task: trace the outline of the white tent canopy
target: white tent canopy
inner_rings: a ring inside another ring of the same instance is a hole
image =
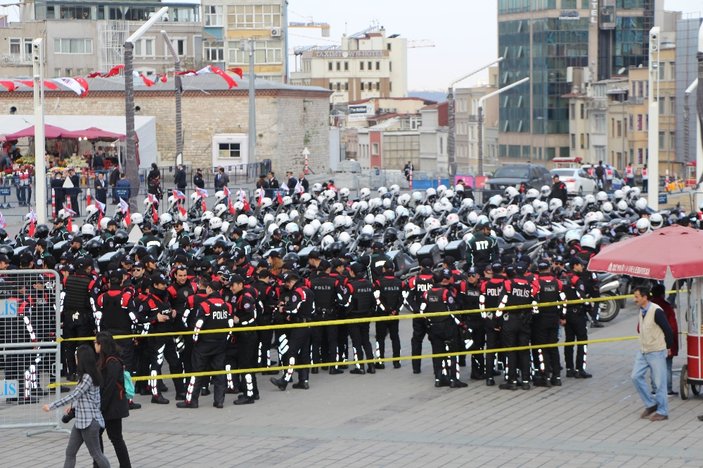
[[[81,130],[91,127],[95,127],[115,133],[126,134],[126,124],[124,116],[66,115],[45,115],[45,124],[59,127],[70,131]],[[135,127],[138,140],[140,160],[140,168],[148,168],[152,162],[156,162],[157,156],[156,123],[154,116],[135,116]],[[0,135],[12,134],[34,124],[34,115],[0,115]]]

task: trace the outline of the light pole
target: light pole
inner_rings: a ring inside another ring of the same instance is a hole
[[[649,153],[647,166],[648,170],[648,205],[654,210],[658,210],[659,180],[659,105],[658,100],[661,98],[659,94],[659,38],[660,28],[655,26],[649,31],[649,112],[648,139]],[[657,100],[654,99],[655,90],[657,93]]]
[[[489,67],[499,63],[503,60],[503,56],[486,65],[483,66],[451,82],[448,88],[447,103],[448,101],[448,120],[449,132],[447,140],[447,151],[449,171],[449,176],[454,176],[456,173],[455,148],[455,103],[453,91],[454,86],[461,81],[470,77]]]
[[[140,184],[138,170],[139,169],[136,162],[136,139],[134,107],[134,91],[133,60],[134,42],[143,36],[145,32],[165,15],[168,11],[168,7],[164,7],[157,11],[151,18],[135,31],[132,35],[128,37],[124,44],[124,63],[126,135],[126,153],[125,158],[124,171],[130,183],[130,210],[137,210],[137,205],[136,198]]]
[[[38,224],[46,224],[47,220],[47,213],[46,204],[47,196],[45,158],[45,138],[44,115],[43,106],[44,102],[43,77],[43,68],[44,54],[43,39],[37,38],[32,43],[33,79],[34,119],[35,173],[36,193],[35,198],[37,221]]]
[[[499,94],[529,81],[530,77],[525,77],[525,78],[492,92],[480,98],[478,104],[478,176],[483,176],[483,144],[484,140],[483,131],[483,105],[484,101]]]
[[[242,51],[247,52],[249,57],[248,85],[248,124],[249,128],[248,149],[248,162],[256,162],[256,124],[255,85],[254,57],[255,49],[255,40],[250,38],[246,40],[242,40],[240,44],[240,48]]]
[[[699,190],[701,189],[700,185],[703,181],[703,97],[703,86],[698,86],[697,93],[697,104],[698,120],[697,124],[696,163],[696,179],[699,185]],[[698,47],[697,59],[698,61],[698,83],[703,83],[703,26],[702,24],[699,30]],[[698,207],[698,204],[694,209]]]
[[[165,30],[161,30],[160,32],[165,41],[168,48],[174,60],[174,75],[175,97],[175,105],[176,145],[176,153],[175,164],[177,165],[182,162],[183,152],[183,139],[182,116],[181,102],[182,90],[182,85],[180,73],[180,59],[174,46]]]

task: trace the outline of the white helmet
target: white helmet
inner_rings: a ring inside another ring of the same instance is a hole
[[[633,200],[640,197],[641,191],[639,187],[633,187],[627,194],[629,198]]]
[[[143,205],[144,203],[145,207],[149,207],[153,204],[150,199],[149,197],[148,197],[143,200]]]
[[[436,242],[435,242],[438,247],[440,251],[444,251],[449,243],[447,237],[443,236],[439,236],[436,240]]]
[[[389,198],[385,198],[382,200],[382,204],[383,208],[388,209],[390,209],[392,204],[391,199]]]
[[[362,227],[361,234],[365,234],[373,236],[374,234],[374,229],[372,225],[367,224]]]
[[[258,222],[257,218],[255,216],[251,215],[252,216],[248,216],[247,225],[247,226],[249,229],[253,229],[257,227],[259,223]]]
[[[243,227],[247,226],[248,222],[248,216],[245,214],[241,214],[237,216],[236,222],[237,226],[242,227]]]
[[[305,237],[312,237],[314,236],[316,232],[316,228],[315,226],[311,224],[306,224],[303,229],[303,233]]]
[[[414,242],[409,248],[409,254],[412,256],[416,256],[418,252],[422,247],[422,244],[418,242]]]
[[[423,200],[423,196],[421,192],[417,191],[414,191],[412,194],[412,198],[417,204],[417,202],[421,202]]]
[[[230,226],[230,222],[223,220],[222,223],[221,228],[221,232],[226,233],[229,231]],[[189,227],[187,223],[183,224],[184,231],[188,232],[189,231]]]
[[[613,200],[617,202],[618,201],[624,198],[625,194],[624,194],[623,190],[619,189],[617,190],[615,190],[613,194]]]
[[[336,198],[336,193],[334,190],[328,189],[323,192],[323,194],[328,200],[332,200]]]
[[[267,229],[267,233],[270,235],[272,235],[279,227],[277,224],[273,223],[272,223],[268,225]]]
[[[98,208],[94,205],[93,204],[86,206],[86,216],[90,216],[98,212]]]
[[[70,218],[72,215],[65,209],[60,209],[58,213],[57,217],[62,220],[66,220]],[[31,216],[31,213],[28,213],[25,217],[25,219],[29,220]]]
[[[436,192],[439,197],[443,196],[447,189],[447,188],[445,185],[441,184],[437,187]]]
[[[289,234],[293,234],[299,232],[299,227],[297,223],[293,222],[288,222],[285,227],[286,232]]]
[[[506,239],[512,239],[515,235],[515,230],[513,226],[509,224],[505,226],[504,226],[502,230],[503,238]]]
[[[71,228],[71,229],[70,233],[74,235],[74,238],[79,232],[79,228],[77,224],[73,224]]]
[[[577,209],[581,209],[584,205],[584,200],[582,197],[578,196],[577,196],[573,198],[572,203],[573,207]]]
[[[381,198],[376,197],[371,199],[368,202],[368,206],[370,210],[374,210],[382,206],[382,202]]]
[[[500,195],[494,195],[488,200],[488,205],[491,206],[497,207],[501,205],[503,201],[503,197]]]
[[[292,220],[297,220],[299,217],[299,212],[296,210],[294,209],[289,212],[289,219]]]
[[[588,233],[594,237],[596,244],[596,245],[601,242],[602,236],[602,232],[600,229],[596,228],[593,229],[589,231],[590,232]]]
[[[530,220],[528,220],[523,224],[522,229],[525,234],[531,236],[533,235],[537,232],[537,228],[534,222]]]
[[[267,225],[274,222],[275,220],[275,216],[271,213],[266,213],[263,218],[263,224],[266,225]]]
[[[315,219],[311,221],[310,224],[314,225],[317,232],[320,228],[322,223],[321,222],[319,219]]]
[[[522,206],[520,210],[520,214],[523,216],[530,215],[534,214],[534,208],[531,204],[526,204]]]
[[[589,212],[585,215],[584,220],[584,224],[589,225],[598,222],[598,214],[596,214],[600,212]]]
[[[547,195],[548,197],[551,192],[551,188],[549,186],[545,185],[541,187],[540,191],[541,195],[546,197]]]
[[[321,239],[320,244],[320,246],[323,251],[326,251],[330,245],[331,246],[335,242],[334,238],[330,235],[326,235]]]
[[[344,244],[347,244],[351,242],[351,236],[349,233],[345,232],[341,232],[338,237],[338,240]]]
[[[439,214],[443,212],[445,208],[443,204],[439,201],[437,201],[433,204],[432,208],[434,212]]]
[[[608,197],[607,193],[603,191],[599,191],[596,195],[596,200],[601,203],[608,201]]]
[[[631,189],[632,188],[628,185],[626,185],[622,187],[622,191],[624,196],[627,196]]]
[[[220,191],[222,190],[215,192],[215,197],[216,203],[219,203],[225,199],[225,196],[224,191]]]
[[[350,194],[350,192],[349,188],[345,187],[342,187],[339,191],[340,197],[344,198],[348,198]]]
[[[426,197],[428,198],[432,196],[436,196],[437,194],[436,190],[433,188],[431,187],[426,189]]]
[[[81,234],[85,236],[91,236],[89,237],[95,236],[96,232],[95,226],[87,223],[82,225],[81,230]]]
[[[527,190],[525,198],[529,201],[529,200],[533,200],[539,197],[539,192],[537,189],[531,188]]]
[[[425,229],[430,232],[441,229],[441,224],[439,220],[435,218],[431,217],[426,220],[425,221]]]
[[[208,210],[203,213],[201,217],[201,221],[205,222],[212,218],[214,216],[213,212]]]
[[[190,195],[192,202],[196,202],[197,201],[201,198],[199,193],[196,191]]]
[[[394,184],[389,187],[389,192],[392,194],[397,194],[400,190],[400,189],[399,185],[395,184]]]
[[[643,234],[650,231],[651,225],[649,219],[645,218],[641,218],[636,222],[636,227],[637,231],[641,234]]]
[[[100,220],[99,227],[101,230],[105,230],[107,229],[107,225],[111,220],[112,219],[108,217],[104,217]]]
[[[643,198],[639,198],[635,203],[635,208],[640,211],[645,211],[647,208],[647,199]]]
[[[447,225],[452,226],[458,224],[460,221],[458,214],[454,213],[450,213],[447,217]]]
[[[399,218],[404,217],[408,217],[410,213],[408,209],[404,206],[399,205],[398,207],[397,205],[395,212],[397,217]]]
[[[197,226],[195,226],[193,230],[193,234],[195,238],[200,238],[203,234],[204,229],[203,226],[199,225]]]
[[[519,213],[520,209],[518,206],[518,205],[513,204],[506,206],[506,211],[508,216],[511,216],[516,214]]]
[[[292,204],[293,202],[293,201],[291,196],[290,196],[287,195],[282,197],[282,201],[284,206],[288,206]]]
[[[553,198],[549,200],[549,209],[550,211],[554,211],[560,208],[562,208],[563,204],[562,200],[558,198]]]
[[[331,210],[332,213],[342,213],[344,210],[344,205],[342,204],[343,203],[337,202],[332,205]]]
[[[382,213],[384,217],[385,217],[387,222],[391,222],[394,221],[396,216],[394,211],[389,209],[387,210],[386,210]]]
[[[384,186],[382,186],[378,188],[377,191],[380,196],[382,196],[388,193],[388,189]]]
[[[178,211],[176,215],[177,219],[183,222],[187,221],[188,219],[188,217],[187,212],[179,210]]]
[[[493,222],[494,221],[495,222],[499,220],[507,217],[507,209],[503,207],[499,207],[492,211],[490,216]]]
[[[474,204],[474,200],[470,198],[466,198],[462,200],[461,204],[462,208],[466,208],[470,209],[473,208]]]
[[[659,213],[653,213],[650,217],[649,219],[652,229],[658,229],[662,227],[664,222],[662,215]]]
[[[310,201],[312,198],[311,194],[306,192],[301,195],[300,198],[301,203],[305,204],[306,203],[310,202]]]
[[[612,212],[613,210],[613,206],[611,202],[607,201],[603,203],[601,209],[603,213],[608,214]]]
[[[418,236],[422,235],[422,229],[418,226],[412,223],[408,223],[404,228],[405,235],[406,239],[409,238]]]
[[[364,219],[364,223],[367,224],[373,224],[375,218],[373,214],[369,213],[370,214],[365,215]]]
[[[365,187],[359,190],[359,198],[362,200],[368,199],[371,193],[371,191],[369,188]]]
[[[626,201],[624,200],[619,200],[616,206],[618,212],[622,214],[626,213],[628,209],[628,206]]]
[[[596,248],[596,240],[594,236],[590,234],[586,234],[581,237],[580,241],[581,247],[589,248],[594,249]]]
[[[269,197],[263,197],[261,204],[262,209],[271,207],[273,203],[271,198]]]
[[[567,231],[565,235],[565,243],[568,245],[570,242],[580,240],[581,236],[581,231],[577,229],[572,229],[568,231]]]
[[[140,213],[135,213],[131,215],[131,223],[133,224],[140,225],[143,223],[144,219],[142,214]]]
[[[382,214],[377,214],[374,219],[374,223],[380,226],[381,227],[385,227],[387,221],[386,217]]]
[[[585,205],[592,205],[596,203],[596,200],[593,194],[587,194],[584,198]]]
[[[410,201],[411,197],[410,194],[406,193],[405,193],[398,196],[398,204],[402,206],[406,206]]]
[[[170,213],[164,213],[160,215],[159,219],[159,223],[161,227],[168,225],[173,222],[173,219]]]
[[[519,196],[519,191],[513,186],[509,186],[505,189],[504,193],[504,196],[507,200],[511,200]]]
[[[444,195],[446,198],[451,200],[454,196],[455,194],[454,190],[450,189],[447,189]]]
[[[367,211],[369,207],[369,205],[367,201],[366,200],[362,200],[358,202],[358,209],[360,213],[363,213]]]
[[[216,216],[221,217],[227,210],[227,206],[221,203],[219,203],[214,207],[213,211]]]
[[[324,222],[320,227],[319,232],[321,236],[324,236],[334,232],[335,228],[333,223],[331,222]]]
[[[287,213],[283,212],[277,215],[275,221],[279,226],[283,226],[284,225],[289,221],[289,217]]]
[[[217,230],[221,228],[222,226],[222,219],[216,216],[212,217],[209,221],[209,226],[211,230]]]
[[[477,221],[479,216],[477,212],[473,211],[472,211],[468,213],[467,218],[467,222],[472,225],[475,225]]]

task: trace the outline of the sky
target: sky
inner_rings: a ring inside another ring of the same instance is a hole
[[[373,20],[385,27],[387,35],[397,33],[411,41],[428,40],[434,43],[435,47],[408,49],[408,91],[445,91],[451,82],[497,59],[497,0],[436,0],[432,3],[425,0],[354,0],[348,3],[334,0],[289,0],[289,21],[305,21],[311,18],[317,22],[325,22],[331,25],[331,36],[322,41],[316,30],[306,29],[289,29],[290,45],[335,44],[345,31],[351,35],[370,26]],[[686,12],[703,12],[703,0],[665,0],[665,9]],[[461,82],[463,86],[487,81],[487,72]]]

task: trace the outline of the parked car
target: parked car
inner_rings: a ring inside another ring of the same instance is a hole
[[[583,196],[583,195],[595,192],[597,187],[596,180],[590,176],[588,174],[585,170],[577,168],[559,168],[550,170],[551,176],[558,175],[561,181],[565,184],[569,195],[576,195]]]
[[[613,169],[613,178],[611,184],[610,190],[612,191],[620,189],[626,184],[623,178],[619,173],[612,165],[606,164],[605,167]],[[589,173],[593,166],[589,165],[584,165],[580,168]],[[595,180],[595,175],[594,178]]]
[[[550,173],[545,167],[531,164],[508,164],[497,169],[493,176],[485,182],[484,200],[486,195],[502,194],[508,186],[518,187],[524,183],[527,188],[535,188],[539,190],[544,185],[551,186],[552,182]]]

